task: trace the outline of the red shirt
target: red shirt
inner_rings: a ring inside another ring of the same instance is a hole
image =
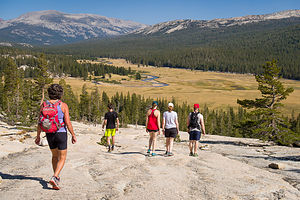
[[[154,113],[156,109],[152,109],[152,111],[150,115],[148,117],[148,122],[147,129],[152,130],[159,130],[157,123],[157,118],[154,114]]]

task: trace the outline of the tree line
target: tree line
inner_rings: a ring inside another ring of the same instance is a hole
[[[100,76],[105,77],[106,74],[117,74],[122,76],[135,75],[137,71],[131,70],[131,68],[126,69],[125,67],[118,67],[106,64],[93,64],[85,62],[77,62],[77,57],[61,55],[43,54],[43,55],[47,61],[47,69],[53,77],[63,77],[65,76],[78,77],[82,78],[86,80],[91,76]],[[14,61],[17,67],[24,66],[22,69],[24,72],[24,78],[35,78],[36,74],[36,66],[38,66],[38,60],[41,54],[28,51],[24,51],[12,48],[2,47],[0,50],[2,56],[0,56],[0,72],[4,70],[8,63],[8,58],[12,58]]]
[[[268,75],[270,83],[260,76],[256,77],[262,84],[261,88],[266,98],[258,99],[258,102],[249,100],[238,102],[246,108],[252,108],[256,106],[261,109],[254,112],[245,110],[240,106],[237,111],[232,107],[216,110],[211,110],[204,104],[199,110],[203,114],[206,127],[207,133],[212,134],[236,137],[252,137],[275,141],[276,143],[286,145],[292,144],[300,139],[300,115],[289,118],[279,113],[277,109],[280,105],[279,101],[283,99],[287,96],[277,96],[281,93],[290,93],[290,90],[285,90],[283,86],[277,82],[273,80],[274,76]],[[12,58],[8,57],[1,73],[2,80],[0,84],[0,103],[1,119],[10,124],[20,124],[28,126],[36,124],[38,119],[39,107],[43,98],[43,94],[47,98],[46,90],[47,86],[53,82],[48,69],[49,61],[42,55],[36,60],[35,74],[34,78],[30,79],[24,77],[24,70],[18,68],[16,62]],[[134,93],[130,94],[117,93],[111,97],[97,87],[95,87],[90,94],[86,85],[82,86],[82,91],[79,98],[74,94],[71,86],[61,79],[59,83],[63,86],[64,90],[63,101],[69,105],[70,115],[72,120],[85,121],[96,124],[102,123],[104,114],[107,110],[108,103],[112,103],[115,109],[119,114],[121,126],[126,127],[127,124],[132,124],[145,125],[146,112],[151,106],[153,99],[138,95]],[[175,106],[174,110],[178,113],[180,130],[186,131],[187,127],[186,123],[188,115],[192,110],[192,106],[184,102],[180,104],[176,101],[176,97],[171,99],[156,99],[159,103],[159,109],[163,112],[167,110],[167,106],[169,101],[173,102]],[[276,134],[279,132],[274,132],[274,134],[281,137],[272,137],[273,132],[267,127],[274,122],[271,120],[276,120],[275,131],[283,131],[284,134]],[[275,102],[271,110],[264,109],[265,105],[272,103],[272,99],[266,95],[276,95]],[[278,75],[279,70],[269,63],[270,71]],[[271,88],[278,88],[278,91],[268,90]],[[265,87],[269,84],[275,84],[271,87]]]

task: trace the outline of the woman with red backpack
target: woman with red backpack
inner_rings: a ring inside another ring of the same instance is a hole
[[[35,143],[39,145],[40,143],[40,135],[41,131],[46,132],[46,135],[49,146],[52,153],[52,165],[54,174],[49,182],[53,187],[53,189],[60,190],[59,184],[60,180],[59,175],[65,163],[67,152],[67,129],[69,130],[72,136],[72,142],[74,145],[77,141],[70,119],[68,105],[60,100],[63,94],[63,88],[58,84],[52,84],[48,89],[49,100],[45,101],[41,106],[40,111],[40,118],[37,129],[37,135]]]

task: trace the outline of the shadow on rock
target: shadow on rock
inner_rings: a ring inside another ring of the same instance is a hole
[[[239,141],[218,141],[206,140],[202,140],[204,141],[200,141],[200,143],[205,144],[221,144],[228,145],[243,146],[258,147],[271,146],[271,144],[265,143],[251,143]]]
[[[286,170],[289,171],[299,173],[300,173],[300,169],[289,169],[291,170]]]
[[[300,161],[300,156],[285,156],[281,157],[271,156],[265,157],[267,156],[253,156],[249,155],[249,156],[244,155],[242,156],[235,156],[237,157],[241,157],[250,158],[259,159],[261,158],[267,160],[274,160],[289,161]]]
[[[12,180],[10,179],[17,180],[32,180],[39,181],[39,182],[43,187],[43,189],[51,189],[52,191],[52,188],[48,187],[48,182],[43,179],[44,178],[38,177],[32,177],[21,175],[13,175],[7,174],[0,172],[0,177],[1,175],[2,179],[7,179]]]
[[[144,153],[138,152],[123,152],[121,153],[113,153],[115,154],[124,155],[128,155],[137,154],[146,155]]]

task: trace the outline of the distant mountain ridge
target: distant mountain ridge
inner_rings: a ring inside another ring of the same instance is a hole
[[[15,19],[9,20],[4,20],[0,21],[0,41],[3,42],[30,43],[29,44],[43,45],[62,44],[93,38],[102,38],[127,34],[138,29],[146,27],[146,25],[140,23],[129,21],[111,18],[93,14],[68,14],[53,10],[45,10],[47,11],[29,12]]]
[[[114,36],[131,35],[135,36],[162,35],[170,35],[184,31],[186,33],[195,33],[200,31],[213,30],[221,31],[222,28],[226,28],[235,27],[239,28],[245,27],[242,25],[259,24],[271,21],[280,21],[285,19],[300,18],[300,10],[290,10],[278,12],[270,14],[260,15],[250,15],[242,17],[236,17],[224,19],[202,20],[197,20],[187,19],[170,21],[157,24],[150,26],[136,22],[128,21],[101,16],[93,14],[68,14],[53,10],[45,10],[47,11],[29,12],[15,19],[9,20],[4,20],[0,21],[0,44],[8,45],[11,43],[17,43],[24,46],[33,45],[49,45],[66,44],[94,38],[101,39]],[[201,32],[198,37],[202,37]]]
[[[228,27],[238,25],[242,25],[250,23],[256,23],[269,20],[277,20],[287,18],[296,17],[300,17],[300,10],[286,10],[288,11],[283,11],[270,14],[260,15],[250,15],[242,17],[236,17],[224,19],[202,20],[177,20],[165,22],[146,27],[138,30],[133,33],[136,34],[142,34],[147,35],[163,33],[163,34],[167,34],[186,29],[193,28],[213,28]]]

